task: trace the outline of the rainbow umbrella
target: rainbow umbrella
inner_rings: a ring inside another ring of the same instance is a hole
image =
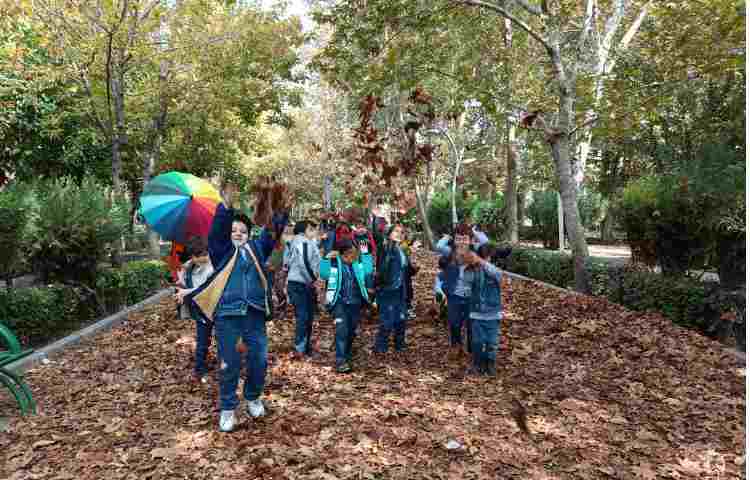
[[[218,204],[223,201],[218,191],[208,182],[190,174],[178,172],[168,172],[155,177],[146,184],[140,198],[140,206],[139,211],[146,223],[164,239],[182,243],[186,243],[191,236],[207,236]]]

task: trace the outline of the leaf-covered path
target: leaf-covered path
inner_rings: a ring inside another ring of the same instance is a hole
[[[239,430],[229,435],[216,432],[215,385],[197,385],[188,381],[193,344],[191,323],[178,321],[170,301],[133,315],[127,323],[71,350],[26,375],[40,406],[40,415],[26,420],[12,418],[7,433],[0,434],[0,476],[4,478],[77,479],[213,478],[232,479],[275,478],[304,479],[405,479],[744,478],[744,366],[717,344],[653,315],[634,314],[606,301],[566,294],[517,280],[505,286],[506,317],[497,378],[490,380],[463,376],[464,366],[446,359],[447,334],[430,313],[435,260],[423,254],[418,258],[423,266],[417,280],[418,318],[410,322],[407,353],[382,357],[369,355],[376,323],[366,319],[352,375],[337,375],[332,368],[332,321],[325,314],[316,326],[323,355],[315,361],[292,363],[287,357],[294,324],[289,320],[275,322],[269,333],[272,359],[267,380],[268,417],[254,422],[241,413]],[[526,405],[530,436],[522,434],[513,418],[513,398]],[[14,408],[3,396],[2,412]]]

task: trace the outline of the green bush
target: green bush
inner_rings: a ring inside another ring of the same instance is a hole
[[[14,331],[25,345],[39,346],[51,340],[67,334],[102,315],[98,308],[91,289],[68,285],[55,284],[50,286],[9,289],[0,288],[0,320]],[[126,306],[132,305],[144,300],[164,285],[169,273],[164,263],[157,261],[138,261],[125,264],[120,269],[103,271],[98,275],[96,295],[105,308],[107,313],[113,313]]]
[[[452,220],[451,194],[450,190],[443,190],[435,193],[428,209],[428,220],[434,232],[438,233],[447,233],[451,232],[453,227]],[[459,223],[463,221],[465,216],[465,202],[461,195],[457,195],[456,201],[456,205]]]
[[[479,200],[473,203],[471,207],[471,215],[473,222],[481,225],[486,229],[483,231],[493,238],[498,238],[504,233],[505,229],[504,225],[505,221],[503,214],[504,203],[502,194],[497,194],[493,200]]]
[[[126,306],[138,303],[163,286],[169,279],[169,271],[165,262],[153,260],[132,261],[116,269],[109,269],[98,272],[96,282],[96,289],[99,296],[108,311],[114,311]]]
[[[611,270],[611,281],[608,298],[612,301],[619,303],[632,310],[641,311],[658,311],[677,324],[696,329],[711,336],[720,335],[721,324],[729,324],[721,319],[722,314],[732,310],[731,296],[720,288],[716,282],[702,282],[688,277],[678,278],[670,277],[647,271],[634,271],[625,267]]]
[[[9,286],[12,277],[23,272],[27,265],[28,258],[26,248],[28,240],[28,229],[32,216],[27,199],[28,189],[18,184],[13,184],[0,191],[0,242],[4,250],[0,256],[0,278],[5,279]]]
[[[589,192],[585,194],[579,193],[577,200],[577,204],[581,223],[585,230],[598,230],[603,219],[603,200],[601,195],[595,192]]]
[[[126,228],[129,211],[125,203],[111,203],[108,199],[109,191],[90,178],[86,178],[78,184],[68,177],[60,179],[42,182],[36,186],[35,195],[37,218],[31,256],[34,269],[45,281],[58,280],[79,282],[94,286],[97,264],[107,255],[109,244],[118,239]]]
[[[666,275],[683,275],[689,270],[698,270],[713,266],[744,264],[744,248],[726,248],[721,245],[724,241],[743,240],[745,228],[745,162],[732,147],[725,145],[705,145],[694,160],[674,167],[672,173],[644,177],[627,184],[617,209],[635,259],[650,265],[658,263]],[[737,272],[723,268],[734,280],[744,276],[744,272]],[[732,254],[726,259],[727,252]]]
[[[531,220],[534,228],[535,237],[541,240],[545,248],[558,248],[559,244],[558,221],[558,214],[557,193],[553,191],[546,191],[540,192],[533,192],[532,200],[527,209],[526,213]]]
[[[53,285],[40,287],[11,289],[0,289],[0,318],[19,338],[26,345],[38,346],[53,338],[69,333],[78,327],[82,322],[94,318],[96,312],[89,294],[84,289],[60,285]]]
[[[731,310],[735,301],[733,293],[720,289],[718,283],[702,282],[688,278],[676,278],[662,275],[631,266],[613,267],[603,262],[590,259],[587,265],[591,277],[592,295],[604,297],[635,311],[656,311],[680,325],[697,329],[710,336],[722,336],[726,328],[729,324],[721,319],[722,314]],[[574,284],[573,261],[570,255],[533,248],[515,248],[503,267],[512,272],[563,288],[572,288]]]
[[[149,247],[149,238],[148,240],[149,230],[143,225],[135,225],[133,231],[134,232],[126,231],[124,233],[126,251],[146,251]]]

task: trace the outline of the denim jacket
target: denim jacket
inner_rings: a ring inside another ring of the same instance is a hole
[[[448,297],[457,298],[457,293],[456,291],[463,264],[457,261],[451,262],[449,260],[452,250],[448,244],[449,240],[444,238],[438,241],[435,248],[441,255],[439,263],[442,273],[442,290]],[[465,277],[464,281],[467,281]]]
[[[266,293],[256,267],[246,248],[237,249],[231,241],[231,232],[235,210],[226,208],[223,204],[219,204],[214,217],[208,239],[210,260],[215,270],[212,276],[201,286],[188,296],[192,302],[207,290],[217,290],[221,292],[218,304],[210,311],[202,310],[203,315],[210,319],[223,316],[245,315],[250,307],[265,312]],[[259,238],[248,241],[247,247],[252,249],[265,275],[265,264],[273,249],[275,243],[268,229],[263,229]],[[236,260],[228,278],[226,270],[229,266],[236,253]]]
[[[470,318],[487,319],[498,319],[502,318],[502,310],[501,287],[502,271],[488,262],[483,262],[478,269],[466,272],[466,280],[471,285],[470,314]]]
[[[378,255],[377,259],[378,265],[377,270],[378,282],[377,289],[382,292],[399,290],[403,287],[404,281],[404,273],[406,266],[402,262],[403,255],[399,246],[390,242],[383,247],[383,253]]]

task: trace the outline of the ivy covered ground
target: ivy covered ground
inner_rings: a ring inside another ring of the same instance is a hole
[[[170,300],[131,316],[127,323],[69,351],[26,375],[40,406],[40,415],[25,420],[14,416],[0,438],[0,477],[16,479],[276,478],[303,479],[646,479],[669,478],[722,479],[745,478],[745,368],[730,351],[698,334],[682,329],[655,315],[633,313],[603,300],[571,295],[517,280],[504,286],[507,317],[497,379],[465,377],[465,365],[446,359],[447,333],[431,313],[431,285],[436,266],[432,257],[419,253],[422,269],[417,278],[418,318],[410,323],[407,353],[377,357],[370,354],[376,323],[366,319],[353,374],[341,376],[332,371],[332,320],[324,315],[317,325],[321,355],[315,361],[295,363],[287,358],[294,326],[290,318],[274,322],[270,332],[271,361],[266,396],[270,416],[256,422],[243,416],[238,432],[228,435],[216,432],[215,381],[206,386],[189,382],[193,325],[178,320]],[[15,410],[4,392],[0,409],[6,416]],[[529,434],[522,432],[524,412]]]

